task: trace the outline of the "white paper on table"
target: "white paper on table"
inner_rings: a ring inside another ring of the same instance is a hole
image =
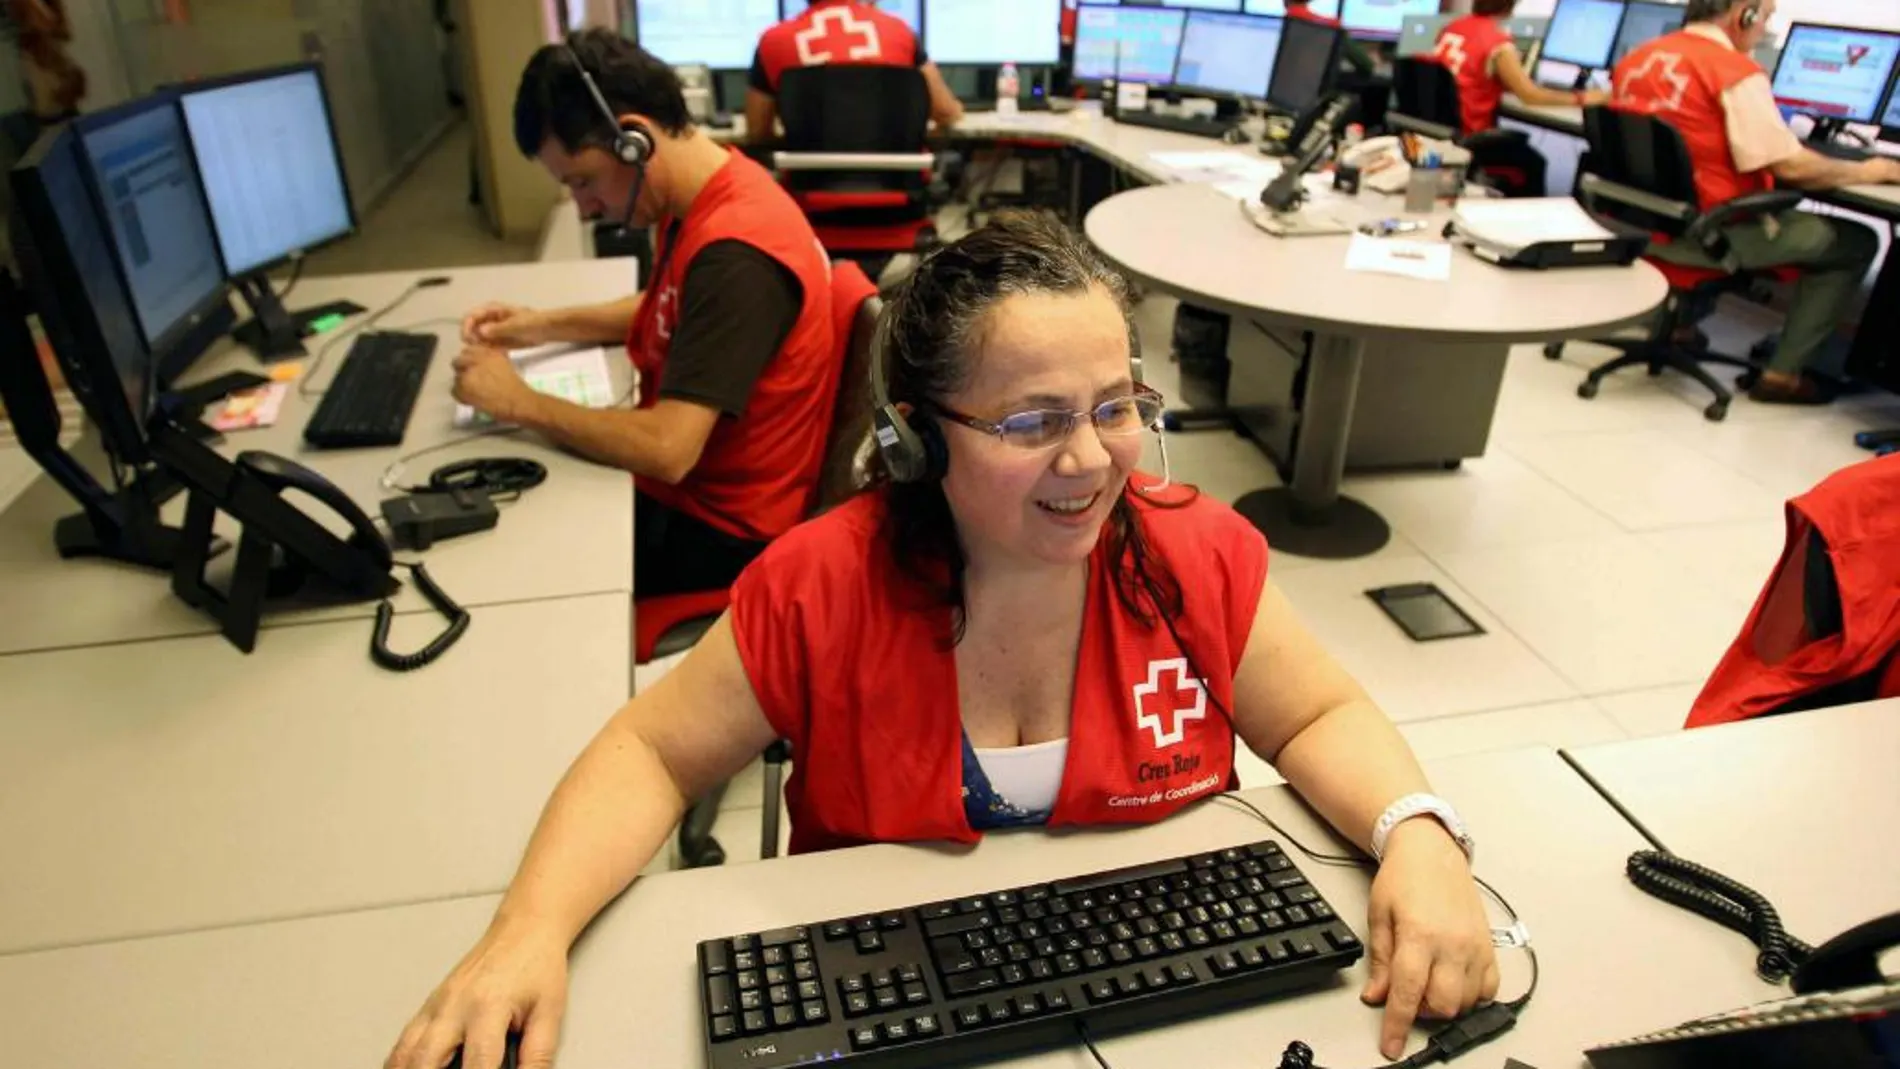
[[[1355,233],[1349,247],[1346,260],[1346,270],[1397,275],[1429,281],[1449,281],[1451,267],[1451,246],[1446,243],[1375,238],[1369,235]]]
[[[1521,249],[1545,242],[1590,242],[1614,240],[1617,236],[1601,225],[1572,197],[1539,198],[1460,201],[1454,211],[1454,222],[1460,231],[1496,248]]]
[[[1157,152],[1149,154],[1149,159],[1181,182],[1214,184],[1224,192],[1231,186],[1251,185],[1255,194],[1276,176],[1280,169],[1278,164],[1246,153],[1231,151],[1180,152]]]
[[[509,358],[528,385],[537,392],[559,397],[590,408],[605,408],[615,404],[613,380],[604,349],[598,346],[581,348],[565,343],[552,343],[534,347],[508,351]],[[493,425],[488,417],[465,404],[457,404],[453,422],[458,429]]]

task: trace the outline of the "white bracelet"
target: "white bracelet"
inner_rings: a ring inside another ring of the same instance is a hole
[[[1420,816],[1431,816],[1438,820],[1465,854],[1469,863],[1475,856],[1475,844],[1465,824],[1448,802],[1432,794],[1416,793],[1400,798],[1387,807],[1376,823],[1371,836],[1371,852],[1375,859],[1382,861],[1390,832],[1402,822]]]

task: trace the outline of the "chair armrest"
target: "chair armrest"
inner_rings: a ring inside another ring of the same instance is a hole
[[[1524,131],[1498,128],[1478,132],[1458,143],[1475,153],[1485,149],[1513,144],[1529,144],[1529,135]]]
[[[1598,211],[1597,202],[1606,201],[1686,224],[1692,223],[1698,218],[1694,205],[1660,196],[1637,188],[1614,182],[1593,174],[1584,174],[1579,181],[1579,190],[1585,207],[1594,212]]]
[[[1458,131],[1452,127],[1427,121],[1421,118],[1394,111],[1389,111],[1386,118],[1387,125],[1395,129],[1443,141],[1455,141]]]
[[[1745,195],[1720,204],[1695,220],[1684,236],[1705,246],[1724,228],[1736,222],[1760,216],[1795,209],[1805,198],[1805,194],[1795,190],[1775,190]]]
[[[911,153],[835,153],[813,152],[775,152],[772,157],[774,169],[781,172],[798,171],[854,171],[905,172],[928,171],[934,166],[935,156],[929,152]]]

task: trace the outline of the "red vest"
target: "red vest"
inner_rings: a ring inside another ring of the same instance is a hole
[[[1705,211],[1742,195],[1773,189],[1773,178],[1766,170],[1744,174],[1736,169],[1727,131],[1723,94],[1749,77],[1764,75],[1761,67],[1751,58],[1726,45],[1691,32],[1676,31],[1639,47],[1628,55],[1613,71],[1614,106],[1620,109],[1658,115],[1680,132],[1691,158],[1701,209]]]
[[[1339,28],[1343,25],[1340,20],[1322,15],[1312,10],[1310,4],[1289,4],[1285,7],[1286,17],[1292,18],[1333,28]]]
[[[1900,698],[1900,673],[1894,660],[1900,652],[1900,456],[1864,461],[1841,470],[1787,505],[1788,535],[1782,558],[1735,643],[1729,649],[1698,698],[1685,726],[1692,728],[1745,719],[1771,711],[1808,694],[1885,670],[1880,695]],[[1842,604],[1842,633],[1818,638],[1806,633],[1803,573],[1807,531],[1812,526],[1825,540]]]
[[[1462,114],[1463,136],[1471,136],[1495,127],[1504,89],[1491,64],[1492,57],[1499,48],[1513,43],[1513,39],[1495,17],[1468,15],[1449,23],[1440,33],[1433,57],[1451,71],[1457,84]]]
[[[872,490],[794,531],[771,546],[734,584],[730,620],[745,670],[764,713],[797,755],[787,789],[794,852],[887,841],[977,841],[963,810],[960,712],[954,652],[945,646],[951,613],[896,568],[885,537],[886,493]],[[1135,509],[1152,549],[1183,583],[1184,611],[1173,619],[1187,657],[1164,626],[1145,627],[1125,609],[1114,590],[1105,548],[1092,555],[1075,677],[1067,763],[1049,826],[1152,822],[1232,786],[1234,735],[1215,704],[1232,709],[1233,681],[1266,577],[1267,547],[1257,531],[1227,506],[1205,496],[1180,509],[1157,509],[1136,497]]]
[[[834,340],[829,262],[804,216],[767,171],[734,149],[728,161],[696,196],[675,238],[668,240],[672,219],[656,227],[656,263],[661,265],[629,330],[626,347],[641,376],[641,407],[652,407],[663,393],[668,350],[680,313],[681,292],[690,263],[707,244],[724,240],[740,240],[778,261],[799,280],[802,290],[802,309],[788,337],[756,381],[741,418],[720,417],[692,471],[676,487],[654,479],[637,478],[638,488],[667,505],[741,538],[763,541],[777,537],[805,517],[814,501],[820,466],[837,394],[841,354]]]
[[[918,66],[919,45],[915,34],[903,20],[857,0],[817,0],[803,13],[769,28],[760,39],[758,54],[767,82],[776,93],[784,70],[825,65]]]

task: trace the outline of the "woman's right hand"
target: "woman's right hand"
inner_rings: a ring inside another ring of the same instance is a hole
[[[551,340],[546,313],[524,307],[491,301],[466,314],[462,324],[462,337],[464,344],[506,348],[523,348],[543,344]]]
[[[385,1069],[441,1069],[458,1049],[462,1051],[461,1069],[498,1069],[509,1033],[520,1033],[519,1069],[548,1069],[552,1066],[565,1007],[568,978],[567,945],[542,933],[492,927],[427,1000],[403,1032],[385,1062]]]

